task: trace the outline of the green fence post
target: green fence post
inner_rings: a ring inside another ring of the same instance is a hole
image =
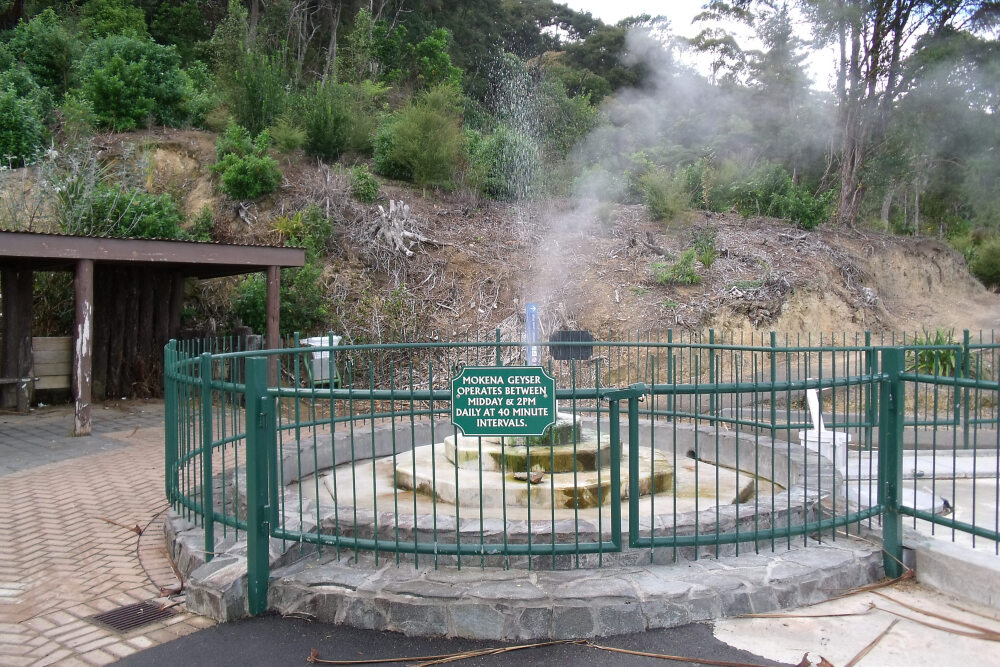
[[[969,425],[970,413],[970,403],[969,399],[970,391],[969,387],[964,387],[962,391],[963,448],[968,449],[970,442],[970,429]],[[970,331],[966,329],[963,334],[963,340],[962,357],[960,370],[962,379],[966,379],[971,377]]]
[[[206,562],[211,561],[215,550],[214,527],[214,506],[212,458],[213,454],[212,403],[211,387],[212,373],[211,368],[212,358],[210,353],[205,352],[201,356],[199,362],[200,389],[201,395],[201,449],[202,477],[201,481],[202,491],[201,496]]]
[[[274,446],[276,434],[274,399],[267,392],[268,359],[264,357],[250,357],[246,362],[246,447],[247,533],[248,609],[250,615],[258,615],[266,611],[269,574],[270,509],[268,501],[269,492],[268,449]]]
[[[873,446],[873,434],[875,418],[874,382],[866,382],[864,386],[864,406],[865,414],[864,419],[865,423],[864,432],[864,449],[870,452]],[[876,361],[870,331],[865,331],[864,374],[872,377],[876,371]]]
[[[902,481],[903,431],[905,412],[905,398],[903,382],[900,377],[904,367],[904,350],[898,347],[882,349],[882,363],[883,379],[880,386],[879,448],[878,455],[879,504],[882,510],[884,569],[887,577],[896,578],[902,574],[902,516],[899,511]]]
[[[164,385],[165,407],[165,472],[164,476],[166,499],[172,504],[176,497],[176,488],[174,470],[178,456],[177,409],[178,411],[176,381],[174,376],[177,359],[177,341],[171,339],[164,348]]]
[[[630,527],[629,534],[630,544],[635,544],[639,537],[639,515],[638,506],[640,473],[639,468],[639,412],[638,405],[639,395],[630,395],[628,399],[627,407],[628,411],[629,457],[629,492],[630,506],[629,521]],[[653,469],[654,460],[651,464],[651,480],[655,475]],[[650,528],[651,532],[650,537],[652,542],[654,521]]]
[[[609,400],[609,423],[611,463],[610,476],[611,492],[610,496],[611,506],[611,521],[612,541],[616,549],[620,549],[622,545],[621,493],[620,488],[621,460],[620,429],[620,407],[618,399],[613,398]],[[635,539],[630,532],[630,540]],[[599,541],[604,540],[600,536]]]

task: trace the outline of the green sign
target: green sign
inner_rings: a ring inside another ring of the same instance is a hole
[[[523,367],[465,367],[461,374],[452,379],[452,422],[465,436],[539,436],[556,421],[555,379],[538,366]]]

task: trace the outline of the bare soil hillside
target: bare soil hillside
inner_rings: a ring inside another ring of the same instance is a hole
[[[180,196],[190,218],[206,205],[215,211],[217,241],[279,242],[270,222],[315,203],[335,222],[323,281],[339,326],[347,335],[384,340],[418,327],[422,333],[463,334],[495,327],[520,328],[526,301],[540,302],[544,331],[568,325],[600,333],[672,327],[698,331],[710,327],[730,331],[773,330],[792,333],[1000,328],[1000,298],[971,278],[960,255],[938,240],[827,228],[805,232],[778,220],[694,212],[669,224],[650,222],[641,206],[608,206],[585,201],[554,200],[519,205],[482,200],[472,195],[422,191],[395,184],[383,184],[377,204],[361,204],[351,199],[346,171],[295,155],[280,158],[284,181],[279,193],[252,203],[230,202],[216,192],[208,165],[214,161],[214,135],[189,129],[104,137],[107,152],[123,141],[144,142],[152,151],[153,188]],[[708,264],[694,262],[698,283],[662,285],[654,277],[655,264],[673,265],[688,246],[713,241],[717,257]],[[408,216],[398,226],[425,241],[394,246],[379,233],[391,200],[406,203]],[[226,286],[203,288],[204,311],[224,317]]]

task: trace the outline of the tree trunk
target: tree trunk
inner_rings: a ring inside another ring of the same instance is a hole
[[[248,27],[247,46],[251,49],[255,46],[259,19],[259,0],[251,0],[250,4],[249,23]]]
[[[891,207],[894,195],[894,188],[891,182],[889,186],[886,190],[882,203],[880,213],[880,220],[886,232],[889,230],[889,216],[891,211]]]
[[[326,4],[330,29],[330,38],[327,50],[327,57],[323,72],[321,85],[325,88],[331,72],[336,76],[337,38],[340,17],[342,9],[342,2],[335,2],[329,0]],[[334,3],[336,7],[334,10]]]

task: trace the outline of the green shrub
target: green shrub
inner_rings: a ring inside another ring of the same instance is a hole
[[[800,228],[811,229],[828,219],[833,192],[829,191],[816,195],[804,186],[795,183],[789,173],[780,165],[766,164],[750,168],[731,159],[716,165],[712,159],[703,159],[683,171],[684,187],[699,203],[702,208],[718,212],[727,211],[734,208],[745,216],[767,216],[787,219]]]
[[[393,165],[403,165],[412,175],[413,182],[421,186],[434,185],[449,186],[462,154],[464,138],[462,131],[458,92],[446,85],[442,85],[429,90],[416,101],[409,104],[393,118],[391,131],[380,139],[388,144],[382,148],[387,152],[386,159]],[[377,136],[376,141],[376,168],[379,169],[379,140]]]
[[[89,201],[77,203],[89,207],[77,220],[75,229],[64,229],[67,233],[119,237],[160,238],[180,238],[183,217],[176,202],[169,194],[155,195],[139,190],[100,184],[90,194]]]
[[[299,246],[306,249],[307,259],[311,261],[323,254],[332,234],[332,224],[317,205],[312,204],[303,211],[299,211],[292,215],[280,216],[273,221],[271,226],[278,234],[282,241],[290,245]]]
[[[33,103],[41,114],[46,115],[53,107],[53,96],[50,91],[38,85],[34,78],[26,67],[15,64],[4,71],[0,71],[0,90],[6,91],[11,89],[18,97],[28,100]]]
[[[675,284],[690,285],[699,283],[702,279],[697,275],[695,267],[696,253],[695,248],[689,248],[683,252],[676,263],[669,265],[663,262],[656,262],[652,266],[655,281],[662,285],[671,285]]]
[[[992,288],[1000,286],[1000,239],[994,239],[982,243],[976,251],[975,256],[970,266],[970,272],[986,286]]]
[[[83,31],[92,38],[100,38],[112,35],[121,35],[137,38],[146,38],[148,34],[144,11],[126,0],[87,0],[80,9],[80,26]]]
[[[279,59],[274,56],[243,51],[237,66],[233,70],[223,86],[226,91],[226,103],[236,122],[256,134],[271,126],[284,110],[288,100],[286,88],[287,77]]]
[[[0,165],[12,167],[21,167],[34,156],[43,144],[45,136],[45,128],[42,115],[36,103],[29,98],[20,97],[13,88],[0,91]]]
[[[276,160],[270,157],[267,152],[270,145],[270,138],[266,130],[251,140],[251,135],[246,128],[233,123],[227,129],[219,138],[216,143],[217,162],[210,168],[221,175],[221,190],[231,199],[256,199],[277,189],[281,182],[282,177]]]
[[[207,242],[212,241],[212,232],[215,225],[214,214],[211,206],[205,205],[200,210],[187,232],[186,236],[192,240],[196,241]]]
[[[59,125],[59,133],[64,141],[73,143],[92,134],[97,124],[97,119],[90,101],[77,94],[69,93],[63,99],[56,111]]]
[[[595,128],[598,119],[597,110],[587,95],[569,96],[564,84],[557,79],[546,77],[538,88],[540,133],[543,138],[543,145],[547,155],[557,159],[566,157],[575,146]]]
[[[381,114],[386,106],[387,90],[386,86],[365,80],[358,84],[340,84],[339,89],[341,99],[349,119],[347,141],[347,151],[370,157],[373,153],[373,142]]]
[[[394,152],[394,133],[396,116],[387,117],[383,125],[378,128],[374,141],[374,169],[376,173],[386,178],[401,180],[412,180],[413,176],[411,168],[406,164],[398,160]]]
[[[22,21],[12,32],[6,48],[14,59],[25,66],[39,85],[48,89],[56,95],[61,95],[70,88],[72,66],[79,53],[79,42],[67,29],[53,10],[48,8],[26,23]]]
[[[191,83],[191,93],[187,104],[189,120],[191,124],[202,127],[206,127],[206,118],[219,105],[220,99],[217,85],[215,79],[205,63],[199,61],[191,64],[185,71]]]
[[[348,132],[350,120],[343,106],[334,91],[325,89],[317,84],[310,95],[305,100],[305,125],[306,139],[305,148],[306,154],[328,160],[335,160],[346,150],[348,143]]]
[[[641,192],[643,201],[650,216],[653,220],[670,221],[683,211],[690,207],[690,197],[684,187],[683,181],[679,178],[672,177],[668,171],[659,167],[655,167],[638,177],[638,185]]]
[[[532,138],[505,125],[501,125],[490,136],[472,135],[472,140],[469,144],[469,154],[473,167],[474,179],[480,191],[489,196],[499,199],[519,199],[527,196],[531,191],[540,163],[540,154],[536,143]]]
[[[273,140],[276,148],[283,153],[290,153],[301,148],[305,145],[307,137],[305,130],[286,115],[283,115],[276,124],[269,129],[269,133]]]
[[[706,268],[710,268],[711,266],[718,257],[718,252],[715,245],[717,233],[716,229],[712,228],[706,228],[697,231],[694,236],[694,242],[693,246],[697,258]]]
[[[815,195],[804,187],[794,185],[787,193],[778,195],[774,198],[772,215],[790,220],[794,224],[803,229],[812,229],[830,218],[830,206],[834,194],[833,189],[819,195]]]
[[[958,343],[954,340],[954,330],[937,329],[933,334],[925,331],[922,336],[915,337],[912,343],[916,347],[925,349],[914,349],[906,351],[906,371],[924,374],[946,376],[953,377],[961,365],[960,351],[955,347]]]
[[[326,297],[320,281],[323,266],[311,262],[298,269],[285,269],[281,270],[280,293],[280,332],[285,335],[298,331],[306,333],[324,330],[330,316]],[[261,275],[256,274],[241,282],[234,305],[234,312],[243,324],[258,332],[264,332],[266,324],[266,282]]]
[[[451,40],[451,36],[447,29],[439,27],[414,47],[414,54],[413,67],[418,82],[424,87],[447,86],[457,89],[461,84],[462,70],[452,65],[448,50]]]
[[[111,36],[92,42],[74,68],[80,79],[80,95],[92,105],[99,126],[118,130],[128,130],[147,125],[150,119],[164,125],[180,126],[190,118],[190,100],[195,92],[190,78],[180,67],[180,60],[173,48],[158,45],[151,41],[122,36]]]
[[[351,171],[351,193],[357,200],[367,203],[371,203],[377,200],[379,191],[379,183],[375,176],[371,174],[367,166],[363,165],[355,167]]]

